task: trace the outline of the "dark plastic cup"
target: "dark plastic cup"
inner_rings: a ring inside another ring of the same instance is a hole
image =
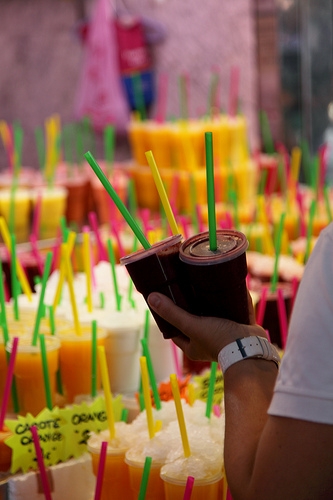
[[[179,250],[182,240],[182,235],[174,235],[159,242],[153,245],[148,249],[142,249],[138,251],[120,259],[120,263],[125,265],[132,279],[137,290],[142,294],[146,301],[148,306],[147,298],[152,291],[159,292],[169,297],[178,306],[189,311],[190,309],[190,303],[188,300],[188,287],[183,267],[179,258]],[[171,338],[180,334],[181,332],[153,311],[151,311],[156,322],[165,339],[166,338]]]
[[[211,316],[225,318],[243,324],[249,324],[248,296],[246,282],[247,270],[246,253],[248,242],[244,234],[234,230],[217,230],[217,247],[215,251],[210,250],[209,232],[204,232],[189,238],[182,243],[179,252],[180,259],[186,271],[188,281],[192,286],[193,303],[190,308],[195,314],[203,316]]]

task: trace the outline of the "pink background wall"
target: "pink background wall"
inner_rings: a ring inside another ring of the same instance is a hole
[[[252,147],[257,145],[257,85],[255,32],[250,0],[150,0],[128,0],[116,3],[119,10],[126,10],[162,24],[167,36],[164,41],[153,48],[153,55],[156,72],[166,72],[169,76],[168,114],[179,115],[178,77],[182,72],[190,75],[190,112],[194,115],[206,109],[212,68],[218,68],[221,76],[220,98],[222,106],[226,108],[228,99],[230,69],[233,64],[240,68],[240,96],[243,110],[249,121],[249,130]],[[17,119],[22,124],[25,134],[23,157],[25,164],[37,166],[37,157],[34,139],[34,129],[39,126],[53,113],[59,113],[63,124],[73,121],[73,106],[81,64],[82,47],[74,33],[74,28],[78,18],[76,4],[68,0],[1,0],[0,5],[0,16],[2,27],[0,31],[0,118],[11,123]],[[120,158],[128,155],[127,145],[119,142],[117,154]],[[6,159],[1,141],[0,148],[0,167],[6,166]],[[92,4],[90,0],[85,6],[88,14]]]

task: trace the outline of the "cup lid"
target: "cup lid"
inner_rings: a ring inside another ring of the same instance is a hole
[[[245,252],[248,247],[248,242],[246,236],[242,233],[238,231],[225,229],[217,231],[217,249],[212,251],[210,248],[210,243],[209,232],[204,232],[197,235],[193,236],[182,243],[179,254],[181,260],[187,263],[205,265],[215,264],[218,262],[226,262],[236,258]]]

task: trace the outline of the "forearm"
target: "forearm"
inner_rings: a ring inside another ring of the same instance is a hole
[[[225,444],[225,465],[227,478],[234,500],[251,499],[253,494],[256,490],[254,470],[259,442],[267,419],[267,412],[272,396],[275,382],[278,371],[276,365],[270,361],[251,359],[236,363],[225,372],[225,409],[226,421]],[[260,498],[257,493],[255,498]]]

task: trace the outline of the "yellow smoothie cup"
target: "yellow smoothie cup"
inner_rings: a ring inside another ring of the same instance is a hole
[[[32,199],[33,207],[35,207],[39,196],[41,197],[40,220],[39,234],[41,239],[55,238],[57,236],[60,225],[60,219],[65,215],[67,199],[67,192],[66,188],[59,186],[44,187],[44,186],[32,191]]]
[[[13,198],[14,222],[14,230],[17,244],[28,241],[30,230],[31,204],[31,197],[30,190],[18,188],[14,191],[13,196],[10,189],[4,189],[0,190],[0,213],[4,218],[9,226],[10,223],[11,211],[11,204]]]

